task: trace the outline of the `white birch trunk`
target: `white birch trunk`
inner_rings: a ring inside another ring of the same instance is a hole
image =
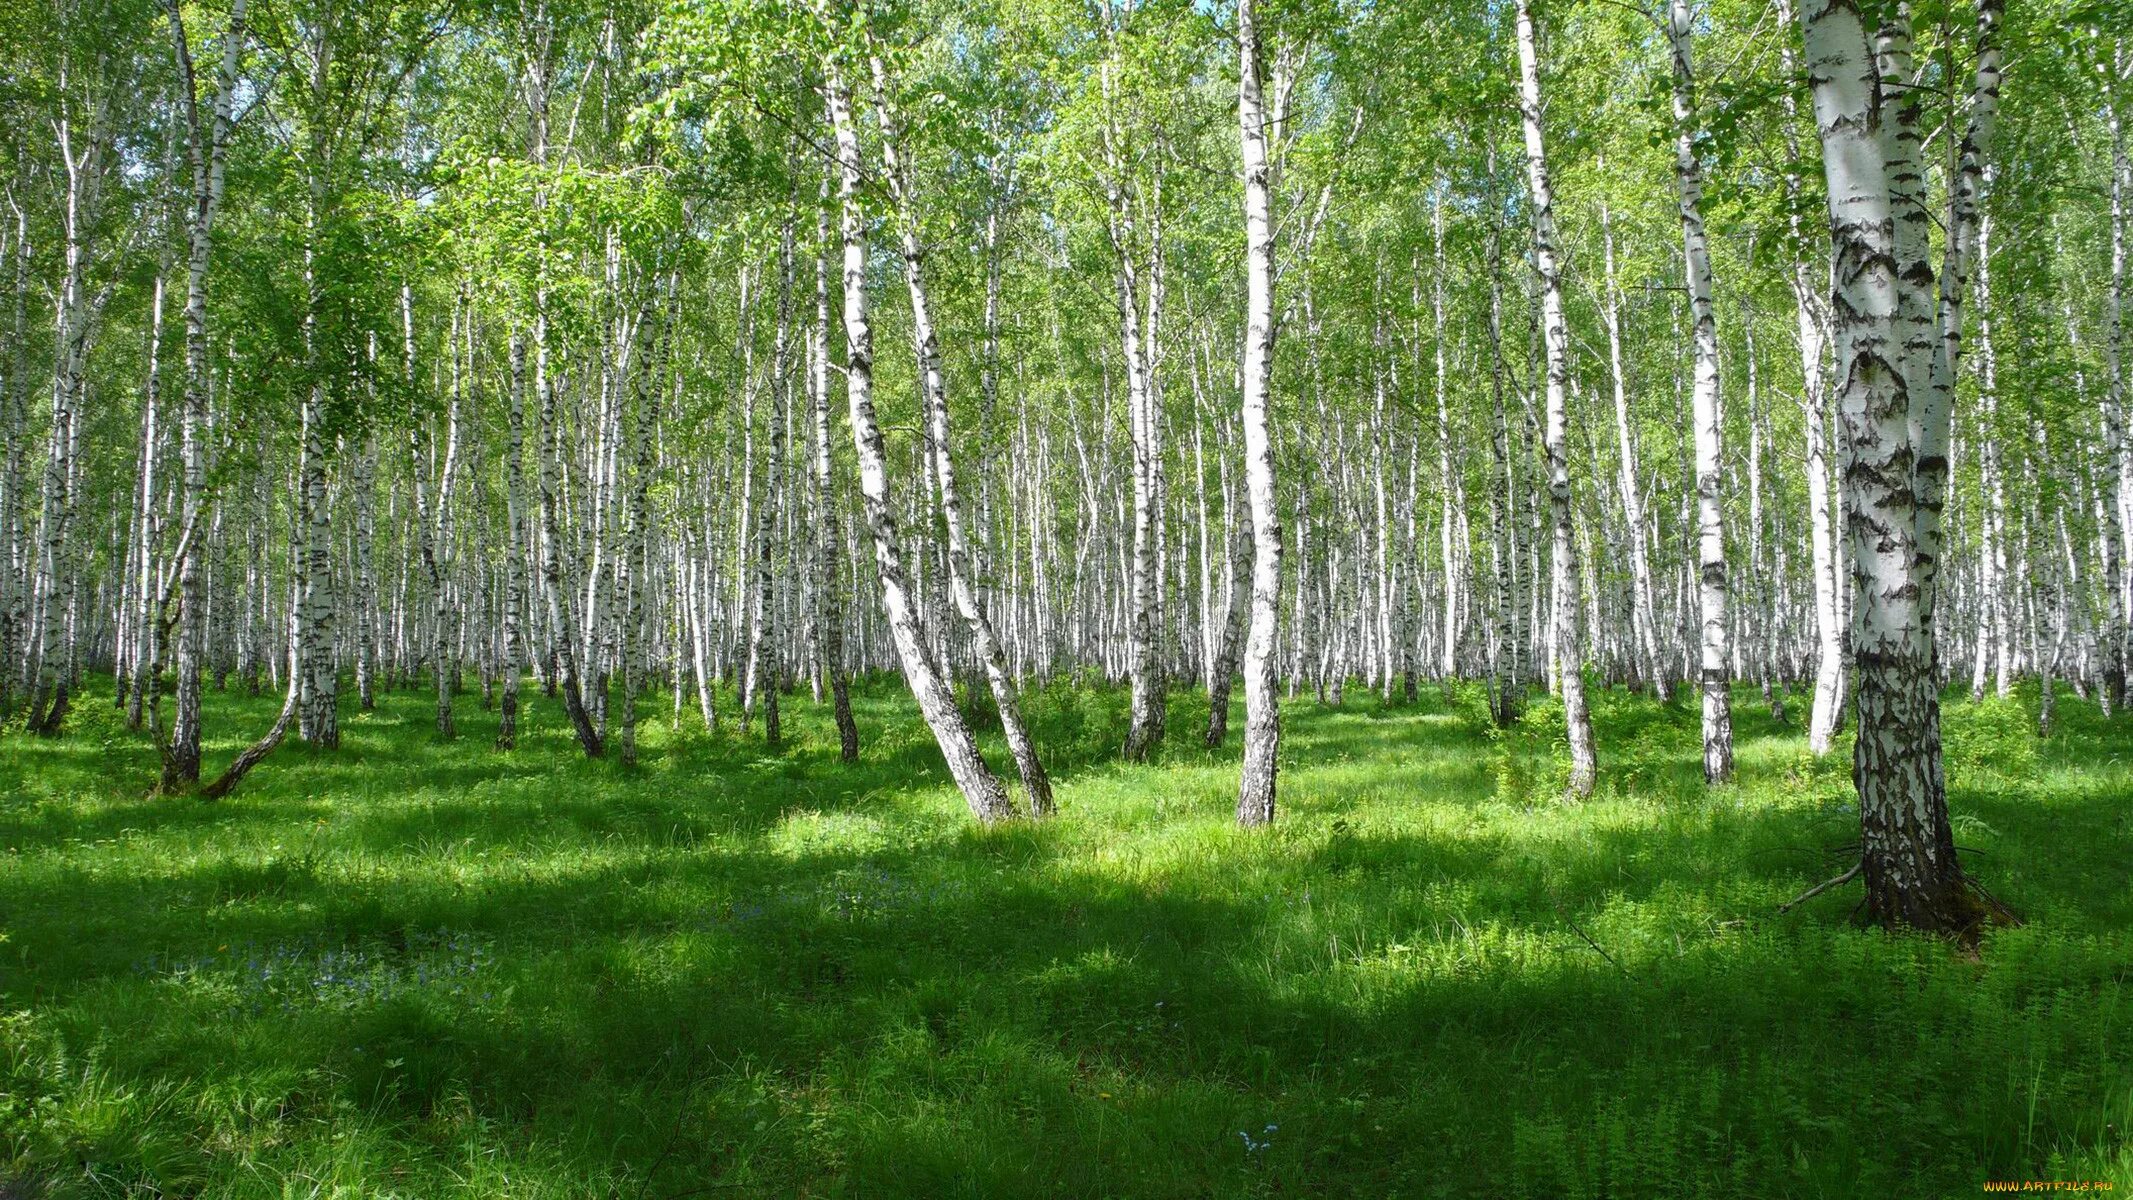
[[[865,519],[875,548],[876,573],[885,613],[905,678],[963,796],[976,817],[987,824],[1015,815],[1005,789],[985,764],[918,623],[904,569],[903,554],[890,505],[885,446],[873,404],[873,347],[865,284],[866,267],[865,220],[859,197],[867,176],[842,64],[834,51],[825,58],[825,95],[838,151],[847,393]]]
[[[1240,825],[1255,826],[1269,824],[1275,816],[1279,719],[1274,673],[1280,582],[1280,542],[1269,410],[1273,352],[1275,347],[1272,226],[1266,118],[1261,93],[1261,52],[1255,0],[1238,0],[1240,150],[1243,170],[1247,290],[1241,404],[1246,483],[1254,547],[1250,621],[1244,665],[1247,719],[1237,814]]]
[[[1694,76],[1691,43],[1692,16],[1687,0],[1670,0],[1668,29],[1673,65],[1672,105],[1675,123],[1675,159],[1679,214],[1683,230],[1686,278],[1691,302],[1694,361],[1694,412],[1698,530],[1700,637],[1699,641],[1704,775],[1707,783],[1722,783],[1732,778],[1733,764],[1728,647],[1728,580],[1723,535],[1719,370],[1712,274],[1701,206],[1702,170],[1695,148]]]
[[[1569,344],[1563,302],[1550,178],[1543,143],[1538,51],[1528,0],[1517,0],[1517,36],[1521,64],[1520,91],[1537,272],[1540,278],[1542,334],[1546,366],[1546,421],[1544,434],[1553,543],[1552,572],[1554,650],[1560,663],[1559,682],[1567,726],[1570,759],[1569,794],[1574,797],[1590,796],[1596,781],[1596,765],[1590,716],[1585,697],[1578,577],[1572,523],[1570,483],[1566,441]]]

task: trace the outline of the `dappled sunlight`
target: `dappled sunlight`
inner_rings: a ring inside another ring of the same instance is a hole
[[[2121,1065],[2097,1045],[2133,1013],[2119,982],[2133,895],[2111,863],[2125,832],[2126,768],[2063,736],[2010,761],[1951,750],[1958,835],[1993,888],[2033,917],[1966,960],[1939,943],[1855,929],[1841,893],[1781,915],[1776,906],[1828,873],[1857,828],[1842,764],[1808,757],[1795,737],[1744,740],[1737,784],[1702,788],[1693,720],[1642,698],[1602,702],[1603,788],[1583,805],[1550,792],[1546,728],[1492,735],[1476,712],[1289,706],[1281,818],[1266,832],[1234,827],[1235,755],[1173,745],[1154,766],[1115,765],[1095,745],[1061,775],[1057,819],[982,829],[970,824],[908,708],[870,691],[864,708],[886,735],[843,769],[812,705],[791,704],[793,758],[771,757],[729,733],[650,737],[638,769],[578,760],[537,701],[518,753],[488,751],[480,711],[464,713],[460,746],[439,745],[406,695],[349,724],[341,753],[290,752],[225,804],[143,798],[149,761],[115,735],[125,779],[70,742],[1,742],[3,1091],[54,1098],[37,1144],[85,1147],[170,1186],[243,1193],[253,1177],[420,1180],[424,1195],[660,1193],[695,1177],[746,1191],[1205,1195],[1211,1181],[1334,1195],[1457,1172],[1499,1194],[1554,1195],[1575,1179],[1650,1176],[1718,1195],[1746,1162],[1806,1189],[1925,1188],[1951,1165],[2080,1161],[2108,1170],[2104,1125],[2125,1128]],[[1861,1104],[1922,1148],[1908,1166],[1885,1159],[1853,1117]],[[1093,737],[1057,712],[1115,706],[1058,696],[1036,734]]]

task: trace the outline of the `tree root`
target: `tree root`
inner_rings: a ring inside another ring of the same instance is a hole
[[[1966,945],[1974,945],[1980,932],[1987,926],[2019,926],[2025,923],[2017,912],[1994,895],[1972,875],[1962,873],[1959,883],[1972,910],[1972,919],[1946,931],[1952,933]],[[1815,897],[1849,883],[1863,874],[1863,862],[1858,862],[1839,875],[1813,887],[1777,908],[1780,913],[1788,912]]]

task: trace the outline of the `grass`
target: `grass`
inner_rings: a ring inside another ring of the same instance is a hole
[[[1856,829],[1842,753],[1820,763],[1743,692],[1737,712],[1740,783],[1703,789],[1694,712],[1615,694],[1598,697],[1602,795],[1561,806],[1545,714],[1511,736],[1488,732],[1477,693],[1387,709],[1357,693],[1344,711],[1288,705],[1278,826],[1252,834],[1231,826],[1236,753],[1193,749],[1205,699],[1175,697],[1165,761],[1145,768],[1111,762],[1125,726],[1123,694],[1059,684],[1028,699],[1058,780],[1062,816],[1041,826],[974,829],[894,680],[861,689],[862,762],[842,768],[823,712],[791,699],[786,752],[668,722],[656,698],[639,769],[579,758],[553,703],[534,697],[515,754],[491,751],[495,717],[464,697],[457,743],[435,740],[425,692],[388,693],[374,714],[347,713],[338,754],[286,748],[224,804],[145,798],[154,754],[100,699],[82,703],[63,741],[0,738],[0,1196],[569,1197],[1892,1196],[1974,1195],[1986,1179],[2133,1180],[2133,874],[2126,865],[2133,792],[2121,729],[2069,700],[2052,741],[2031,735],[2034,699],[1949,708],[1950,783],[1959,836],[1982,877],[2029,922],[1990,934],[1979,952],[1855,927],[1856,886],[1781,916],[1779,903],[1836,872]],[[275,700],[210,696],[210,768],[269,722]]]

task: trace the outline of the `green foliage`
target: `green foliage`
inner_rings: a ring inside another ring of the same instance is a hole
[[[1944,768],[1950,789],[1996,789],[2018,795],[2030,784],[2038,766],[2039,752],[2034,706],[2014,697],[1989,696],[1980,702],[1947,709],[1943,724]]]

